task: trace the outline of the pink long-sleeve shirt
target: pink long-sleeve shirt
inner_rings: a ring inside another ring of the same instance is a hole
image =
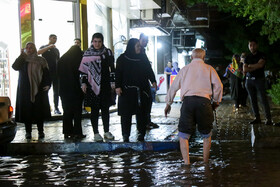
[[[221,102],[223,93],[223,86],[219,77],[216,71],[211,65],[205,64],[203,60],[199,58],[194,58],[191,63],[187,65],[180,70],[168,91],[166,98],[166,103],[171,105],[175,96],[176,92],[181,89],[180,97],[183,102],[184,96],[198,96],[208,98],[209,100],[213,99],[214,102]]]

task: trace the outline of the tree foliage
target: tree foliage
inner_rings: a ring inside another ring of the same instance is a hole
[[[229,12],[233,15],[237,17],[241,17],[245,18],[249,21],[249,25],[259,21],[263,22],[260,34],[263,35],[267,35],[270,45],[280,39],[280,5],[279,0],[185,0],[189,6],[199,3],[206,3],[210,6],[215,6],[221,11],[225,12]]]

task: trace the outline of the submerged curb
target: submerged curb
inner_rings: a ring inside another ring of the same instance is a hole
[[[118,142],[74,142],[72,143],[18,143],[8,144],[3,154],[16,155],[14,154],[21,155],[29,155],[30,153],[35,154],[42,154],[63,153],[90,153],[111,152],[134,151],[162,151],[179,150],[179,142],[132,142],[128,143]]]

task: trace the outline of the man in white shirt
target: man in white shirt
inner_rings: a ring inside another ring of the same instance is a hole
[[[223,90],[223,86],[219,77],[215,69],[211,66],[204,63],[204,59],[206,54],[204,49],[197,48],[192,51],[192,59],[191,63],[187,65],[180,70],[167,93],[166,100],[165,117],[170,112],[172,103],[176,93],[180,88],[181,90],[180,97],[183,102],[182,104],[180,118],[178,127],[179,133],[178,135],[180,139],[180,147],[183,158],[186,165],[190,164],[189,155],[189,138],[195,131],[197,123],[199,131],[203,139],[203,156],[204,162],[208,162],[211,146],[212,124],[214,120],[213,109],[217,108],[222,99]]]

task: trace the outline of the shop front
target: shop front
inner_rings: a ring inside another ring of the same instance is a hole
[[[0,40],[0,96],[9,96],[11,99],[13,107],[14,106],[16,94],[17,81],[18,73],[12,70],[11,66],[14,61],[20,53],[20,45],[19,16],[19,9],[18,0],[2,0],[0,3],[0,15],[1,19]]]

